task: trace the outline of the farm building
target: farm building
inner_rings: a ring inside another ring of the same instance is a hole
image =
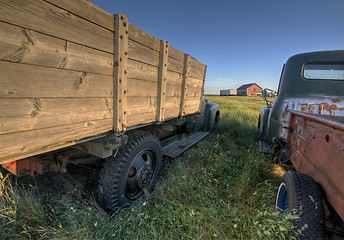
[[[237,95],[237,89],[228,89],[224,90],[220,90],[220,96],[233,96]]]
[[[247,84],[243,85],[237,89],[237,95],[240,96],[254,96],[261,95],[262,93],[262,88],[255,83],[249,83],[251,84]]]

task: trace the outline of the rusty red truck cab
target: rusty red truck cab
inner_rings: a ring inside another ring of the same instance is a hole
[[[339,236],[344,237],[344,99],[344,51],[330,51],[306,53],[293,56],[285,64],[282,72],[277,96],[274,102],[261,110],[259,119],[260,139],[260,147],[264,152],[277,154],[280,162],[292,164],[296,171],[287,173],[283,176],[278,189],[276,203],[276,208],[283,212],[292,209],[297,209],[300,216],[295,223],[298,228],[307,227],[303,232],[301,239],[335,239]]]

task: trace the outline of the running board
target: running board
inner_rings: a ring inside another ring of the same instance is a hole
[[[196,132],[189,134],[181,134],[165,140],[161,142],[163,147],[162,149],[163,155],[167,156],[171,158],[175,158],[193,145],[205,137],[210,133],[208,132],[202,132],[198,131],[200,132]]]

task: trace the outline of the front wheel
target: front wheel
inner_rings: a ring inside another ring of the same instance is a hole
[[[161,166],[162,153],[160,141],[154,134],[141,131],[128,136],[128,144],[119,150],[116,156],[107,158],[103,168],[100,174],[98,189],[98,199],[101,206],[109,212],[114,212],[122,207],[126,207],[136,200],[144,196],[145,191],[151,192],[158,176]]]
[[[294,209],[299,216],[299,218],[294,223],[297,229],[300,229],[306,225],[308,226],[302,231],[302,235],[297,239],[324,239],[325,235],[325,231],[324,210],[321,193],[316,183],[310,176],[295,172],[287,171],[281,179],[277,194],[275,207],[277,211],[284,212]]]

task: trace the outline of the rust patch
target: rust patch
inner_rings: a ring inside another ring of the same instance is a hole
[[[312,113],[323,114],[323,111],[327,111],[329,114],[330,115],[334,115],[336,114],[335,111],[339,111],[344,110],[344,106],[343,108],[338,107],[336,104],[321,103],[319,104],[302,104],[301,107],[301,111],[307,113]]]
[[[338,102],[340,102],[344,99],[338,98],[332,98],[331,101],[335,103]]]

